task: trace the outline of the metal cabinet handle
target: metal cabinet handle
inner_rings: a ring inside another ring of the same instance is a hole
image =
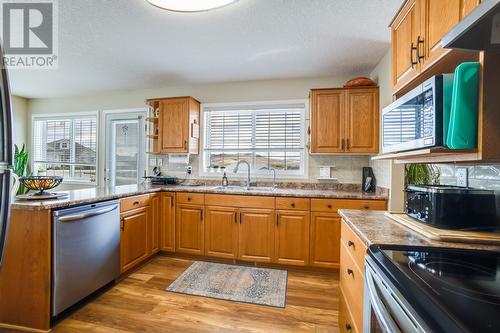
[[[347,274],[350,275],[352,275],[353,279],[354,277],[354,271],[353,270],[348,268],[347,270]]]
[[[193,198],[189,197],[188,196],[187,201],[191,201],[192,199]]]
[[[350,241],[347,242],[348,247],[353,247],[354,249],[355,245],[354,242]]]
[[[348,332],[351,332],[352,330],[352,326],[348,323],[346,323],[345,327]]]
[[[235,211],[234,216],[234,223],[237,224],[238,222],[237,214]]]
[[[277,212],[276,217],[276,226],[279,226],[279,216],[280,216]]]
[[[123,232],[125,229],[125,219],[126,218],[122,217],[120,219],[121,224],[120,227]]]
[[[240,212],[239,215],[239,223],[242,224],[242,219],[243,221],[242,216],[242,212]]]
[[[297,207],[296,206],[295,203],[292,203],[291,206],[293,208]]]
[[[188,146],[187,148],[188,144],[187,140],[185,140],[184,143],[184,149],[186,149],[187,150]]]
[[[328,203],[327,208],[332,209],[332,205],[330,203],[329,205]]]
[[[139,201],[135,201],[134,203],[133,201],[133,205],[139,205],[140,202]]]
[[[350,150],[351,146],[350,145],[350,140],[348,137],[346,140],[346,150]]]
[[[342,139],[341,144],[341,150],[343,150],[344,152],[345,148],[345,139]]]
[[[425,56],[420,54],[420,44],[424,44],[424,39],[420,36],[418,36],[417,40],[417,44],[416,51],[417,59],[418,63],[421,63],[421,59],[424,59]]]
[[[202,221],[203,221],[204,216],[204,212],[203,209],[200,209],[201,222]]]
[[[416,64],[417,66],[418,62],[419,61],[414,61],[414,56],[413,58],[414,51],[417,51],[418,53],[417,46],[416,48],[413,42],[411,44],[410,54],[410,58],[411,68],[413,69]]]

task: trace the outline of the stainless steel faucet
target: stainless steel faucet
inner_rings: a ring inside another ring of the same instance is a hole
[[[268,170],[273,172],[273,183],[272,188],[275,189],[277,188],[276,179],[276,171],[274,168],[264,167],[263,167],[259,170]]]
[[[251,180],[250,171],[251,167],[249,163],[245,160],[240,160],[237,164],[233,171],[235,173],[237,173],[241,164],[246,164],[247,166],[247,184],[246,189],[249,190],[251,185]]]

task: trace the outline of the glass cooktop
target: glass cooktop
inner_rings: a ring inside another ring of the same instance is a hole
[[[457,331],[470,332],[500,332],[500,253],[495,252],[417,247],[382,247],[374,249],[370,248],[370,252],[377,262],[387,273],[407,300],[422,317],[444,327],[446,321],[456,326]]]

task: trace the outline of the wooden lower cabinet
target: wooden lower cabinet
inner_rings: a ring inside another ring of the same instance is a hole
[[[151,222],[149,228],[149,251],[151,254],[155,254],[160,251],[160,236],[159,232],[160,226],[160,208],[161,210],[160,194],[156,194],[151,197],[150,204],[150,210],[151,212],[149,217]]]
[[[176,208],[176,252],[197,255],[203,255],[204,251],[204,206],[192,205],[178,204]]]
[[[240,209],[239,215],[239,248],[238,259],[242,260],[258,262],[265,262],[269,263],[273,261],[274,255],[274,228],[275,214],[274,210],[266,209]]]
[[[341,219],[337,214],[333,213],[313,212],[311,215],[310,242],[310,266],[329,268],[338,268],[340,260],[340,223]]]
[[[307,266],[309,262],[310,219],[308,211],[277,211],[276,214],[275,252],[276,256],[276,263],[290,265]]]
[[[206,209],[205,234],[205,255],[223,258],[236,259],[238,254],[238,218],[238,209],[229,207],[212,207],[208,206]]]
[[[160,200],[161,211],[160,218],[160,242],[161,250],[169,252],[175,252],[175,194],[171,193],[161,193]]]
[[[120,249],[120,262],[121,272],[125,272],[141,262],[149,256],[149,248],[148,250],[149,238],[148,225],[150,222],[150,215],[148,206],[130,211],[121,214],[121,226]]]

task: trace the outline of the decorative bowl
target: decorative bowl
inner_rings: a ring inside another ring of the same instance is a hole
[[[364,77],[357,77],[348,81],[344,86],[345,88],[354,87],[367,87],[376,86],[376,83],[372,80],[370,78]]]
[[[63,177],[57,176],[30,176],[28,177],[22,177],[18,180],[27,188],[34,191],[39,191],[33,195],[44,195],[46,190],[52,189],[60,185],[63,180]]]

